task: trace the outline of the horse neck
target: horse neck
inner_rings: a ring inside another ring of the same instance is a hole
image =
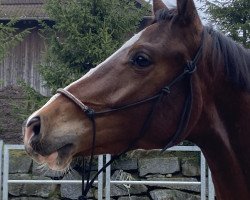
[[[209,86],[205,89],[202,89],[203,108],[202,109],[200,118],[196,126],[188,138],[199,146],[203,152],[213,175],[217,198],[225,200],[236,199],[250,199],[250,162],[249,158],[250,154],[250,147],[249,143],[250,139],[250,96],[247,92],[240,90],[229,81],[224,72],[223,66],[219,67],[217,72],[218,76],[212,82],[202,83]],[[209,62],[205,64],[207,66],[212,63]],[[206,80],[206,77],[202,77]]]

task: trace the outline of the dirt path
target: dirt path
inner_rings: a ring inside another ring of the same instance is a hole
[[[11,144],[21,144],[22,142],[22,132],[21,134],[22,126],[22,118],[18,111],[22,108],[23,109],[24,108],[26,104],[25,100],[25,96],[20,87],[16,86],[8,86],[0,90],[0,140],[2,140],[6,143]]]

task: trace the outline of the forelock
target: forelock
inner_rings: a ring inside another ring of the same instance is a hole
[[[177,11],[176,9],[172,9],[170,10],[166,8],[167,9],[162,9],[156,12],[155,17],[155,21],[158,22],[164,21],[168,21],[175,17],[177,15]]]

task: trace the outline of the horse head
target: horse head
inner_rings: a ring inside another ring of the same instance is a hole
[[[177,80],[183,72],[187,62],[193,60],[202,43],[202,25],[196,10],[193,0],[177,0],[177,8],[171,10],[160,0],[154,0],[152,23],[136,34],[111,56],[82,77],[54,95],[45,105],[30,116],[24,128],[24,141],[27,152],[38,162],[47,164],[51,169],[62,170],[66,168],[74,157],[78,155],[89,155],[93,147],[95,154],[109,153],[114,154],[120,153],[128,147],[135,149],[141,148],[145,149],[164,148],[174,135],[180,124],[180,118],[182,118],[183,108],[187,101],[189,81],[192,87],[192,101],[188,101],[191,110],[183,132],[178,138],[172,140],[174,144],[186,138],[198,119],[201,111],[202,101],[199,94],[202,89],[193,83],[199,81],[198,74],[193,74],[191,79],[185,77]],[[84,105],[87,111],[93,111],[97,114],[90,117],[84,110]],[[95,138],[93,144],[93,132],[95,132]],[[170,83],[175,80],[174,84]]]

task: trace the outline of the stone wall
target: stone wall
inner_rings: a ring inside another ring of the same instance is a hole
[[[200,176],[199,153],[164,153],[160,154],[159,151],[134,151],[124,156],[119,160],[112,164],[112,180],[144,180],[191,181],[199,181]],[[200,186],[191,186],[143,185],[115,185],[111,184],[111,199],[116,200],[161,200],[165,199],[178,200],[200,200]],[[31,200],[54,199],[52,200],[63,199],[68,200],[77,198],[81,193],[81,184],[75,184],[49,185],[41,184],[9,184],[9,199],[14,200]],[[11,150],[10,153],[10,162],[9,175],[10,179],[42,179],[51,180],[51,177],[61,176],[61,174],[53,172],[45,168],[40,167],[29,158],[24,152]],[[71,179],[69,180],[81,179],[81,175],[77,171],[77,164],[71,167],[76,169],[66,174],[64,179]],[[97,199],[97,189],[94,187],[88,194],[89,199]],[[96,165],[93,169],[97,169]]]

